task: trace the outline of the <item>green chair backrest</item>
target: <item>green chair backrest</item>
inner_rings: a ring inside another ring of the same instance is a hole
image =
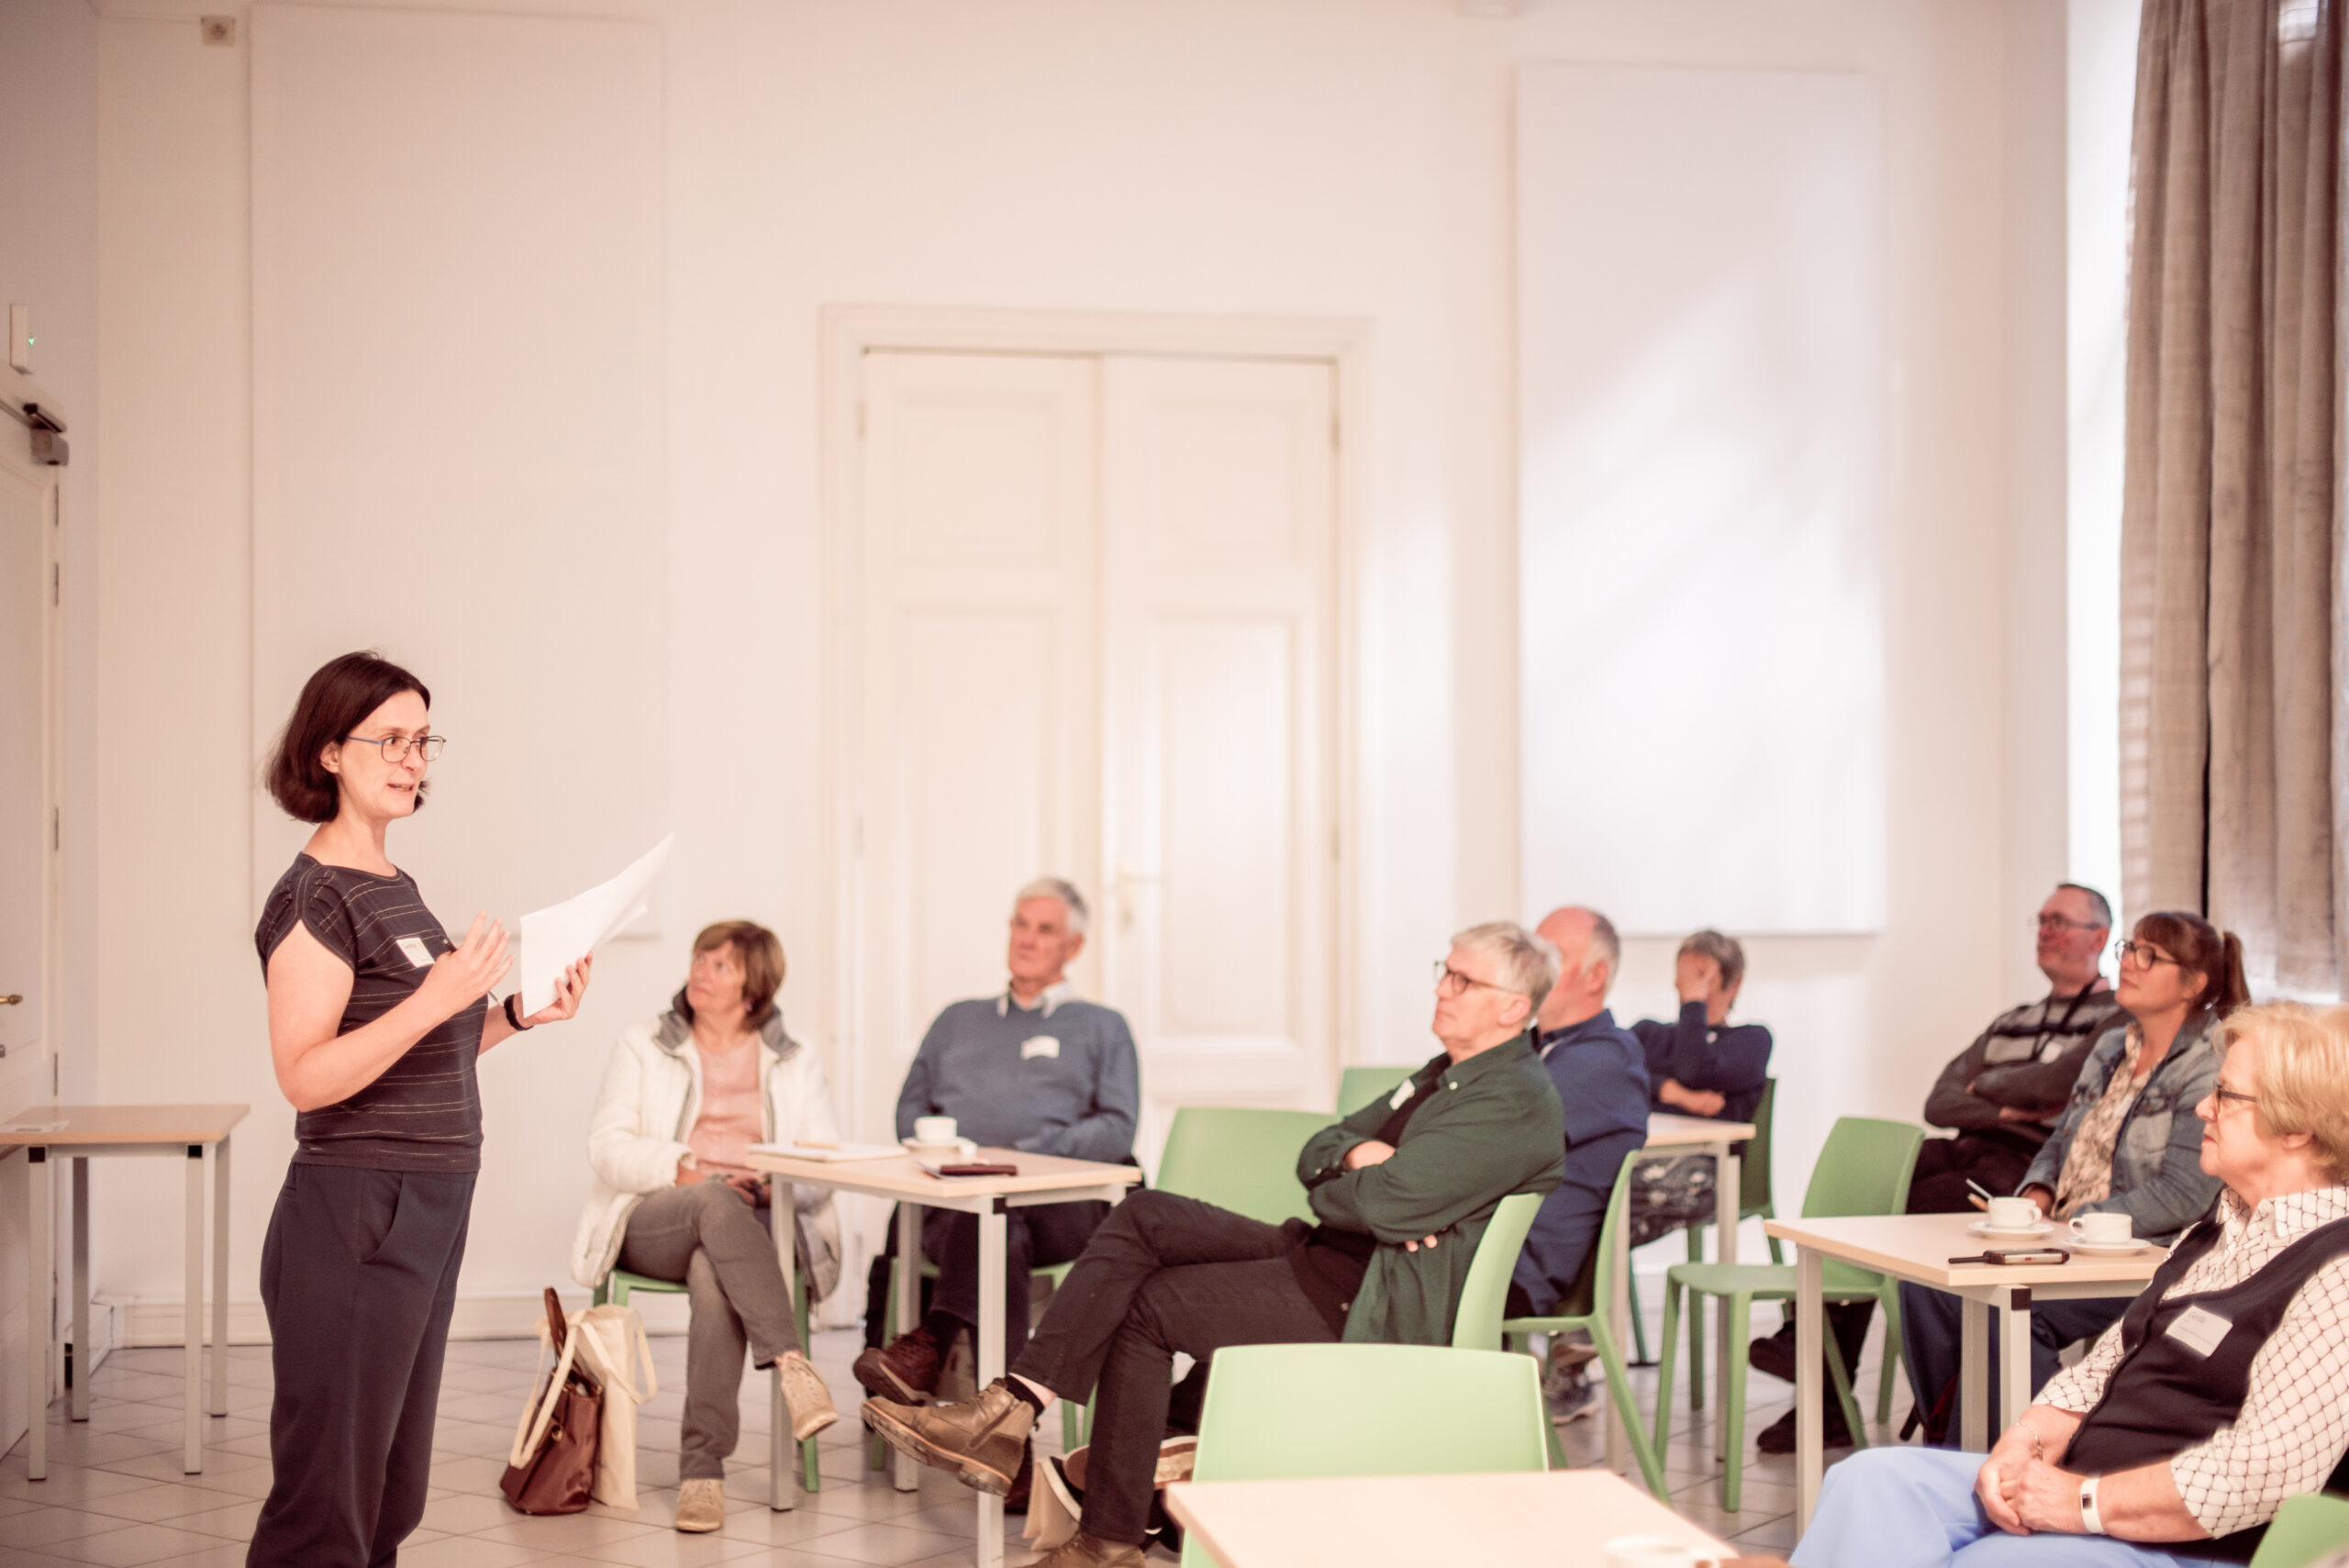
[[[1836,1120],[1820,1152],[1806,1193],[1801,1214],[1806,1218],[1853,1216],[1896,1215],[1904,1212],[1913,1165],[1924,1135],[1921,1129],[1910,1123],[1846,1116]]]
[[[1627,1153],[1619,1170],[1598,1235],[1572,1284],[1549,1315],[1561,1318],[1587,1317],[1603,1310],[1611,1300],[1616,1236],[1625,1220],[1633,1169],[1645,1151],[1636,1149]]]
[[[1416,1070],[1416,1065],[1395,1065],[1350,1066],[1342,1071],[1337,1098],[1337,1114],[1341,1118],[1392,1093],[1395,1088]]]
[[[1322,1112],[1249,1108],[1186,1106],[1177,1109],[1161,1156],[1155,1184],[1158,1189],[1202,1200],[1267,1223],[1277,1224],[1288,1218],[1314,1218],[1306,1193],[1295,1172],[1302,1147],[1312,1135],[1331,1125],[1332,1118]]]
[[[1542,1194],[1522,1193],[1505,1196],[1495,1209],[1481,1238],[1456,1306],[1452,1346],[1456,1349],[1499,1351],[1503,1348],[1500,1329],[1508,1284],[1527,1234],[1542,1203]]]
[[[1534,1358],[1503,1352],[1409,1345],[1342,1343],[1232,1346],[1216,1352],[1202,1408],[1194,1475],[1198,1481],[1546,1471],[1546,1419]],[[1186,1568],[1209,1568],[1212,1561],[1194,1540],[1186,1540],[1183,1557]]]
[[[2349,1548],[2349,1497],[2312,1493],[2287,1498],[2261,1540],[2251,1562],[2251,1568],[2302,1568],[2332,1552]]]
[[[1771,1166],[1772,1132],[1776,1079],[1766,1078],[1761,1096],[1750,1118],[1756,1129],[1755,1136],[1745,1143],[1741,1159],[1740,1213],[1744,1216],[1773,1209]]]

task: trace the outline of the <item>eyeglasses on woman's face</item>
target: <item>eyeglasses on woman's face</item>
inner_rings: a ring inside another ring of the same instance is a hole
[[[2124,940],[2116,943],[2112,951],[2119,962],[2125,965],[2132,963],[2140,968],[2149,970],[2158,964],[2167,963],[2183,967],[2182,962],[2163,952],[2152,943]]]
[[[445,748],[446,737],[421,734],[412,737],[395,732],[379,737],[347,735],[338,738],[345,743],[362,743],[377,747],[384,762],[395,765],[406,760],[413,749],[426,763],[436,761]]]
[[[2228,1088],[2221,1085],[2215,1085],[2209,1091],[2218,1111],[2222,1113],[2230,1103],[2249,1106],[2256,1105],[2255,1095]]]

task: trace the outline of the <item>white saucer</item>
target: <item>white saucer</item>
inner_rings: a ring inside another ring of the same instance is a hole
[[[2092,1253],[2116,1255],[2132,1253],[2152,1248],[2153,1243],[2144,1240],[2135,1239],[2122,1242],[2099,1242],[2087,1240],[2075,1237],[2067,1239],[2064,1244],[2071,1251]]]
[[[1991,1239],[2012,1238],[2035,1238],[2048,1235],[2057,1228],[2052,1223],[2043,1220],[2031,1227],[2012,1229],[1992,1227],[1986,1219],[1970,1223],[1966,1228],[1969,1233]]]
[[[958,1162],[971,1159],[976,1154],[978,1147],[974,1140],[963,1139],[942,1144],[928,1144],[919,1142],[910,1136],[901,1140],[903,1146],[919,1161],[926,1157],[930,1160]]]

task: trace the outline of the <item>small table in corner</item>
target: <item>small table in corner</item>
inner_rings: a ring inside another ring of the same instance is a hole
[[[50,1324],[51,1164],[56,1158],[70,1162],[72,1342],[85,1359],[89,1340],[89,1159],[106,1156],[182,1157],[185,1163],[185,1410],[184,1471],[193,1475],[202,1470],[204,1307],[204,1156],[209,1149],[213,1164],[213,1307],[209,1410],[214,1416],[227,1415],[227,1293],[230,1131],[250,1109],[243,1104],[185,1105],[31,1106],[0,1119],[0,1147],[25,1149],[28,1162],[28,1475],[45,1480],[49,1374],[59,1349],[47,1327]],[[85,1363],[72,1381],[68,1414],[76,1421],[88,1419],[90,1380]]]

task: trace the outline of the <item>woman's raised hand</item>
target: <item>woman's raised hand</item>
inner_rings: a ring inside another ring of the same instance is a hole
[[[507,931],[484,914],[478,912],[463,940],[455,949],[436,960],[417,995],[429,1001],[438,1018],[448,1018],[484,995],[511,967]]]
[[[592,963],[592,954],[573,962],[555,982],[553,1001],[548,1006],[524,1018],[524,1028],[535,1028],[541,1024],[566,1020],[575,1016],[588,984]]]

